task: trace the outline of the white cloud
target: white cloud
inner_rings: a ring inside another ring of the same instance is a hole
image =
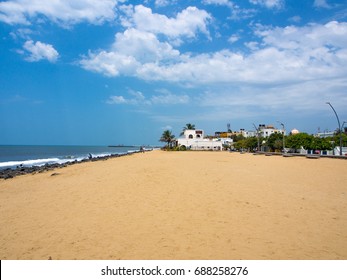
[[[23,46],[24,50],[28,52],[26,59],[27,61],[34,62],[42,60],[47,60],[51,62],[55,62],[58,58],[59,54],[54,48],[52,45],[43,43],[39,41],[35,43],[31,40],[25,42]]]
[[[259,43],[255,41],[249,41],[251,42],[246,42],[245,45],[246,47],[253,51],[259,50]]]
[[[0,20],[8,24],[20,24],[29,25],[39,17],[45,18],[62,25],[70,25],[84,21],[95,24],[99,24],[105,21],[113,20],[115,16],[115,7],[118,1],[116,0],[63,0],[48,1],[36,0],[11,0],[4,2],[0,2]]]
[[[227,0],[203,0],[203,2],[202,0],[203,4],[212,5],[223,5],[227,6],[232,5],[231,1]]]
[[[276,8],[278,9],[283,7],[284,5],[284,0],[248,0],[253,4],[260,5],[264,6],[268,8]]]
[[[178,104],[185,104],[189,103],[190,99],[188,95],[177,95],[169,93],[165,93],[167,94],[153,95],[151,98],[151,103],[154,104],[171,104],[169,105]]]
[[[300,111],[300,115],[309,114],[313,112],[320,111],[325,105],[326,100],[331,100],[331,94],[334,93],[334,98],[339,101],[341,108],[347,101],[347,97],[344,93],[347,83],[345,80],[340,78],[327,81],[321,80],[313,80],[300,83],[294,83],[279,85],[274,85],[266,88],[255,85],[242,85],[228,89],[224,89],[212,92],[210,91],[205,92],[199,97],[199,101],[200,106],[207,107],[214,109],[206,120],[228,118],[222,115],[230,113],[230,117],[236,117],[243,110],[242,117],[253,116],[258,118],[262,115],[273,115],[275,111],[277,115],[279,112],[285,115],[289,113],[294,114]],[[254,107],[254,111],[249,109]],[[236,111],[232,109],[236,107]]]
[[[106,103],[111,104],[126,104],[128,103],[128,99],[127,101],[123,96],[110,96],[108,100],[107,99]]]
[[[128,95],[130,95],[130,98],[126,98],[123,96],[110,96],[106,103],[111,104],[118,104],[141,105],[166,105],[185,104],[189,102],[189,96],[185,95],[177,95],[167,92],[159,94],[155,94],[148,98],[146,98],[142,92],[138,91],[128,90]]]
[[[122,33],[117,33],[115,37],[115,42],[109,52],[103,51],[96,53],[90,53],[89,56],[79,61],[83,68],[104,74],[108,76],[117,76],[121,74],[128,75],[133,75],[141,66],[141,64],[157,62],[168,62],[179,58],[180,54],[178,50],[173,49],[171,45],[165,42],[160,42],[154,34],[133,29],[129,29]]]
[[[84,58],[79,62],[82,67],[87,70],[101,73],[107,76],[117,76],[121,74],[126,75],[132,75],[140,65],[139,64],[134,57],[124,55],[120,53],[112,52],[101,51],[98,53],[94,53],[90,52],[88,56]]]
[[[137,30],[128,30],[129,34],[117,34],[112,50],[91,54],[80,62],[83,67],[109,76],[126,75],[137,77],[146,80],[158,80],[199,85],[211,83],[221,83],[276,84],[280,83],[301,82],[313,79],[328,79],[347,75],[347,24],[333,21],[324,25],[313,24],[302,27],[289,26],[284,28],[277,28],[258,26],[254,33],[261,39],[255,46],[250,41],[248,45],[253,47],[249,53],[234,52],[226,49],[218,52],[195,55],[180,53],[167,43],[159,41],[156,36],[147,32],[141,32]],[[141,45],[148,54],[141,54]]]
[[[136,74],[143,79],[178,81],[185,81],[197,84],[225,82],[254,83],[260,84],[297,82],[313,79],[326,79],[346,75],[347,29],[347,23],[331,22],[325,25],[311,25],[304,27],[269,28],[256,31],[261,40],[257,48],[253,48],[250,53],[237,53],[227,50],[183,58],[177,63],[169,65],[161,65],[157,63],[147,63],[138,68]]]
[[[241,8],[240,6],[229,0],[203,0],[202,3],[206,5],[213,5],[224,6],[228,7],[231,11],[231,16],[228,18],[234,20],[247,19],[252,17],[258,12],[254,9],[249,9]]]
[[[326,0],[315,0],[313,6],[319,8],[324,8],[328,9],[331,8],[331,5],[328,4]]]
[[[207,25],[211,17],[206,11],[193,7],[189,7],[177,14],[175,18],[170,18],[164,15],[153,13],[151,9],[140,5],[138,5],[131,9],[127,6],[122,10],[126,12],[126,18],[123,18],[122,23],[125,27],[132,27],[142,31],[149,32],[156,34],[162,34],[172,38],[184,36],[191,38],[196,36],[197,32],[201,32],[208,35]]]
[[[158,7],[163,7],[167,6],[171,4],[171,5],[176,3],[176,1],[168,0],[155,0],[155,5]]]
[[[229,18],[229,19],[239,21],[237,20],[253,18],[257,12],[257,10],[255,9],[245,9],[238,7],[240,6],[234,5],[231,9],[231,15]]]
[[[238,35],[233,35],[229,37],[228,42],[233,43],[237,42],[240,38]]]
[[[302,18],[299,16],[294,16],[288,19],[288,20],[292,22],[297,23],[301,22]]]
[[[164,61],[168,60],[173,59],[179,56],[179,51],[174,49],[169,43],[165,42],[160,42],[154,34],[146,31],[142,31],[132,28],[127,30],[123,33],[117,33],[115,41],[112,48],[113,52],[121,53],[124,55],[134,57],[138,61],[143,63],[147,62],[160,61]]]
[[[332,21],[324,25],[318,24],[312,24],[302,27],[288,26],[284,28],[274,28],[270,29],[266,27],[262,30],[264,27],[259,26],[259,28],[256,32],[262,39],[266,45],[271,45],[280,49],[296,49],[302,53],[308,49],[327,48],[333,50],[336,48],[343,49],[347,47],[347,23],[343,22],[341,23],[334,21]]]
[[[145,105],[150,105],[150,102],[146,100],[146,99],[142,92],[129,89],[127,94],[131,96],[131,98],[126,98],[123,96],[122,95],[118,96],[110,96],[106,103],[111,104],[121,104],[140,105],[138,104]]]
[[[10,35],[14,40],[21,39],[30,40],[30,38],[33,33],[33,31],[27,28],[20,28],[15,31],[11,32]]]

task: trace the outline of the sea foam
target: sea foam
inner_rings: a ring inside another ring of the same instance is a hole
[[[23,167],[42,166],[46,164],[63,164],[76,161],[79,162],[92,157],[93,158],[106,157],[114,155],[121,155],[133,153],[139,151],[139,149],[128,150],[127,147],[109,147],[87,146],[0,146],[0,169],[5,169],[9,168],[14,169],[18,167]]]
[[[61,160],[58,158],[48,158],[46,159],[38,159],[32,160],[16,161],[0,162],[0,168],[9,168],[19,166],[26,166],[24,167],[33,166],[41,166],[46,164],[50,164],[57,163]]]

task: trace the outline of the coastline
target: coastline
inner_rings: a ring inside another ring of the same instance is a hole
[[[347,259],[347,185],[346,162],[327,158],[312,161],[301,157],[271,157],[223,152],[166,152],[157,150],[147,153],[137,153],[130,157],[112,158],[106,161],[90,162],[68,166],[59,170],[58,176],[52,176],[56,171],[19,176],[10,180],[0,180],[0,259],[11,259],[186,259]]]
[[[17,168],[10,168],[0,169],[0,180],[3,179],[8,180],[6,179],[11,179],[17,176],[29,174],[33,174],[45,172],[54,170],[66,167],[72,165],[79,164],[92,161],[91,162],[107,160],[111,158],[115,158],[123,156],[127,156],[132,154],[142,152],[140,151],[132,151],[134,152],[129,152],[116,154],[112,154],[103,156],[98,156],[77,160],[67,161],[63,163],[47,163],[43,165],[37,166],[38,165],[30,166],[23,166],[23,163],[15,167]]]

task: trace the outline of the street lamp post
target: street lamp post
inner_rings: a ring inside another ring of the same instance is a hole
[[[342,156],[342,132],[341,134],[342,127],[340,125],[340,121],[338,116],[337,113],[334,108],[331,104],[330,102],[326,102],[326,104],[327,104],[331,107],[334,112],[337,119],[339,132],[340,148],[340,156]]]
[[[253,125],[257,132],[257,136],[258,150],[259,153],[260,149],[260,143],[259,140],[260,142],[259,135],[259,128],[256,127],[254,123],[253,124]]]
[[[283,123],[278,121],[282,127],[283,131],[283,140],[282,138],[283,144],[282,142],[283,146],[283,153],[285,153],[285,127]]]

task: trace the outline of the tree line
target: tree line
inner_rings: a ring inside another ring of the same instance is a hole
[[[285,148],[293,150],[294,152],[302,148],[306,150],[332,150],[334,147],[339,145],[339,134],[332,137],[321,138],[316,136],[305,133],[299,133],[297,134],[293,134],[286,136],[284,136]],[[270,151],[278,151],[283,150],[283,135],[280,133],[274,133],[267,137],[260,137],[259,141],[263,147],[266,147]],[[246,138],[239,134],[234,140],[234,148],[237,149],[255,150],[258,145],[258,138],[255,136]],[[342,133],[343,142],[343,146],[347,146],[347,135]]]

